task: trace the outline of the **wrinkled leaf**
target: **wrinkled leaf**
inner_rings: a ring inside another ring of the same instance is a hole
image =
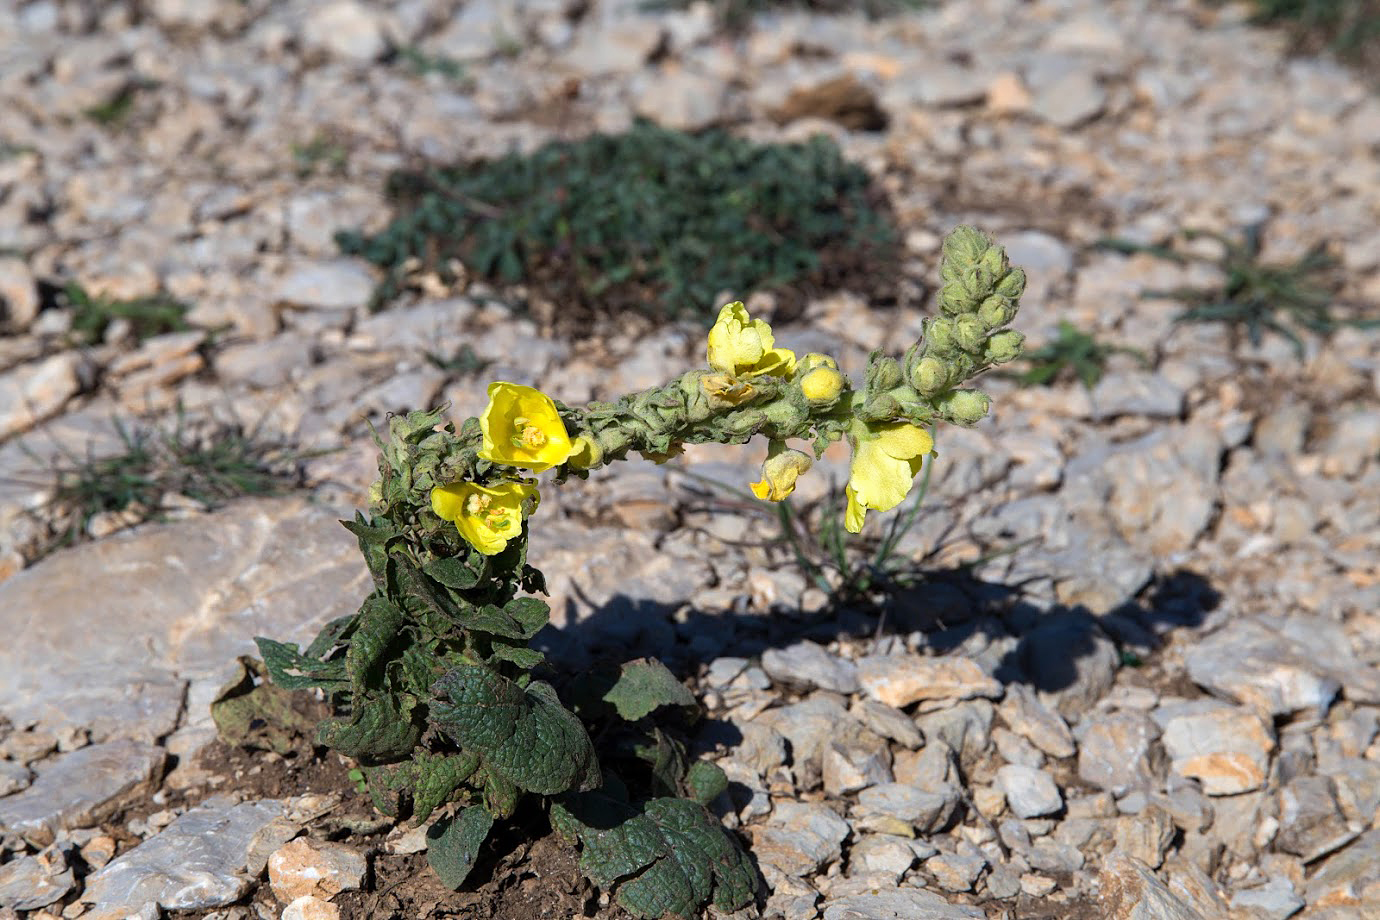
[[[496,644],[492,647],[491,660],[498,660],[510,662],[525,670],[530,670],[545,661],[545,655],[540,651],[523,646],[515,646]]]
[[[562,705],[553,688],[539,681],[524,688],[483,666],[459,666],[435,683],[435,690],[450,700],[432,705],[432,721],[455,740],[461,748],[480,753],[487,771],[507,779],[525,791],[554,795],[577,787],[588,788],[599,783],[598,763],[583,724]]]
[[[355,625],[359,615],[355,613],[339,617],[327,623],[308,647],[303,654],[308,658],[321,659],[333,649],[339,643],[349,636]]]
[[[358,624],[346,655],[346,664],[355,692],[360,693],[366,686],[377,685],[371,678],[371,671],[385,656],[392,641],[402,627],[404,620],[402,611],[382,595],[374,594],[365,601],[360,612]]]
[[[493,817],[483,806],[473,806],[463,810],[456,818],[438,822],[427,831],[428,845],[427,856],[429,864],[448,888],[457,889],[463,884],[476,861],[479,849],[487,838],[493,823]]]
[[[322,722],[317,732],[319,742],[348,756],[367,761],[384,761],[401,758],[411,754],[421,735],[421,728],[412,721],[411,714],[416,704],[415,700],[405,695],[390,694],[373,699],[355,698],[353,711],[349,719],[333,719]]]
[[[481,573],[457,558],[448,557],[435,560],[424,567],[423,571],[427,576],[452,589],[469,590],[478,584]]]
[[[728,780],[724,771],[716,764],[706,761],[696,761],[689,769],[685,776],[684,783],[691,798],[703,805],[707,805],[728,789]]]
[[[652,777],[652,791],[658,795],[678,796],[681,782],[686,775],[687,769],[684,745],[654,726],[648,735],[650,743],[634,745],[634,755],[650,765]]]
[[[257,636],[255,640],[271,680],[277,686],[287,690],[320,688],[329,690],[342,688],[347,682],[344,660],[325,662],[303,655],[294,644],[283,643]]]
[[[633,915],[650,920],[672,917],[688,920],[699,917],[703,906],[712,899],[718,909],[732,912],[746,905],[755,895],[759,878],[750,860],[737,843],[701,804],[682,798],[659,798],[631,807],[598,793],[587,793],[553,809],[553,823],[564,833],[576,832],[582,844],[581,869],[602,887],[613,887],[616,901]]]
[[[635,721],[664,706],[678,706],[693,710],[698,708],[694,696],[658,659],[644,658],[625,663],[616,682],[602,698],[613,705],[621,717],[629,721]]]
[[[505,612],[520,624],[525,632],[519,638],[527,639],[532,637],[549,623],[550,608],[546,602],[534,597],[520,597],[509,601],[504,607]]]

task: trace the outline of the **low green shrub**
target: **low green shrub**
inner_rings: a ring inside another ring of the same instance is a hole
[[[725,290],[738,297],[763,289],[799,297],[810,288],[851,284],[872,294],[895,281],[896,235],[884,204],[862,168],[845,160],[833,142],[821,136],[806,143],[761,145],[716,130],[694,136],[641,121],[626,133],[550,143],[529,154],[511,154],[495,160],[393,174],[387,191],[397,204],[396,218],[379,234],[338,233],[341,250],[368,259],[388,273],[376,294],[377,306],[397,296],[412,268],[437,272],[452,281],[451,259],[478,277],[500,285],[522,282],[562,309],[560,319],[569,324],[634,311],[662,318],[703,315]]]

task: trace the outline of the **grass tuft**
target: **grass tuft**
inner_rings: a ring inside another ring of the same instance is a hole
[[[1068,321],[1060,320],[1057,338],[1022,355],[1028,369],[1014,376],[1022,386],[1051,385],[1072,375],[1090,390],[1100,381],[1109,357],[1119,353],[1134,355],[1144,366],[1149,363],[1144,353],[1132,347],[1099,342],[1092,334],[1082,331]]]
[[[189,306],[163,294],[129,300],[119,300],[93,296],[78,283],[72,282],[63,289],[63,298],[74,313],[70,333],[75,342],[85,345],[97,344],[102,341],[109,326],[118,319],[128,321],[135,339],[139,340],[171,332],[184,331],[193,328],[184,320]]]
[[[1331,255],[1327,241],[1318,243],[1296,261],[1284,264],[1263,263],[1260,258],[1263,246],[1263,225],[1258,223],[1246,227],[1238,240],[1210,231],[1184,231],[1184,239],[1207,238],[1217,241],[1224,251],[1218,259],[1188,255],[1171,248],[1144,245],[1116,238],[1100,241],[1101,247],[1124,253],[1144,253],[1181,264],[1197,262],[1215,265],[1225,278],[1220,286],[1141,291],[1141,297],[1174,299],[1186,306],[1175,318],[1176,322],[1214,322],[1228,324],[1237,339],[1243,330],[1251,344],[1258,347],[1268,331],[1290,340],[1300,360],[1306,354],[1302,334],[1311,333],[1325,339],[1342,327],[1380,328],[1374,306],[1348,305],[1338,299],[1343,283],[1339,262]]]
[[[529,154],[392,175],[387,189],[398,209],[391,225],[374,237],[345,232],[336,236],[343,252],[362,256],[387,271],[374,305],[380,306],[400,294],[411,271],[436,272],[447,283],[454,282],[456,259],[473,276],[493,284],[525,283],[531,292],[561,308],[555,322],[569,330],[596,317],[616,317],[630,310],[659,319],[708,316],[725,292],[742,299],[755,290],[776,290],[785,301],[802,300],[807,289],[851,284],[879,296],[896,281],[896,234],[881,199],[862,167],[846,162],[834,142],[821,136],[803,144],[759,145],[717,130],[694,136],[641,121],[623,135],[594,135],[576,142],[553,142]]]
[[[710,0],[716,21],[728,31],[740,31],[748,26],[755,15],[774,9],[798,9],[820,14],[861,13],[873,19],[930,6],[933,0]],[[643,0],[642,9],[649,11],[681,10],[689,8],[697,0]]]
[[[105,512],[123,513],[123,526],[133,526],[166,516],[173,496],[180,496],[210,511],[240,497],[280,495],[304,485],[303,461],[319,454],[299,451],[285,442],[265,436],[259,426],[249,429],[237,422],[189,422],[180,406],[171,425],[127,425],[117,418],[113,420],[123,448],[111,456],[68,457],[53,468],[53,495],[45,509],[49,536],[36,554],[40,557],[60,547],[72,545],[87,537],[93,518]]]

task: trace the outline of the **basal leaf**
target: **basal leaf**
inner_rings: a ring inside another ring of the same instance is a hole
[[[337,644],[349,636],[358,618],[358,613],[347,615],[334,619],[324,626],[317,636],[304,652],[306,657],[320,659],[330,652]]]
[[[376,762],[403,758],[409,755],[420,739],[422,729],[412,721],[412,712],[416,704],[415,699],[402,695],[390,694],[371,699],[355,698],[353,711],[349,719],[333,719],[322,722],[318,730],[318,739],[321,744],[357,759]]]
[[[490,832],[494,818],[483,806],[473,806],[463,810],[456,818],[438,822],[428,830],[428,863],[447,887],[457,889],[464,883],[476,860],[480,848]]]
[[[619,678],[603,698],[614,706],[620,716],[629,721],[635,721],[663,706],[677,706],[693,709],[698,708],[694,696],[658,659],[644,658],[624,663]]]
[[[529,670],[536,667],[545,660],[545,654],[539,651],[525,646],[515,646],[500,644],[494,644],[491,653],[491,660],[508,661],[525,670]]]
[[[436,808],[448,801],[474,774],[478,768],[480,759],[478,755],[472,752],[445,755],[419,751],[414,756],[413,764],[415,772],[412,786],[413,798],[413,821],[417,824],[424,822]]]
[[[598,764],[591,743],[582,723],[562,705],[553,688],[539,681],[524,688],[483,666],[458,666],[438,681],[434,689],[450,701],[433,703],[431,720],[463,749],[479,753],[487,770],[507,779],[523,790],[551,796],[575,788],[590,788],[599,782]]]
[[[720,910],[737,910],[753,900],[759,880],[753,865],[737,843],[702,805],[687,799],[666,797],[649,800],[625,814],[616,825],[602,827],[585,823],[591,817],[604,824],[624,807],[613,801],[590,806],[577,800],[596,800],[598,792],[575,797],[570,808],[553,809],[553,820],[566,834],[573,830],[582,842],[581,869],[600,886],[613,888],[617,903],[636,916],[649,920],[698,918],[704,905],[711,900]]]
[[[287,690],[320,688],[329,690],[342,688],[347,682],[345,662],[341,660],[325,662],[303,655],[294,644],[283,643],[257,636],[255,640],[271,680],[277,686]]]
[[[546,602],[534,597],[520,597],[509,601],[504,607],[504,611],[515,620],[522,625],[525,634],[521,638],[527,639],[532,637],[549,623],[550,609]]]
[[[390,645],[402,627],[404,620],[403,612],[384,596],[376,593],[367,598],[360,611],[358,624],[345,658],[348,672],[356,693],[360,693],[365,687],[378,685],[371,673],[377,663],[384,659]]]

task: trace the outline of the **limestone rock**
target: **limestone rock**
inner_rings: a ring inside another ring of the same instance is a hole
[[[344,844],[319,841],[308,838],[299,838],[280,848],[268,858],[269,882],[276,897],[282,902],[294,902],[305,897],[312,896],[328,901],[343,890],[355,890],[362,886],[367,869],[367,863],[363,854],[357,850]]]
[[[62,829],[92,826],[123,803],[144,793],[161,777],[165,754],[162,748],[141,742],[124,740],[91,745],[63,755],[50,765],[39,767],[37,777],[29,787],[15,794],[0,799],[0,832],[50,835]]]
[[[985,673],[975,661],[964,657],[927,658],[910,655],[883,656],[873,655],[862,658],[857,662],[859,682],[866,693],[874,699],[888,705],[901,708],[923,700],[958,700],[979,697],[999,697],[1002,692],[1001,684]]]
[[[1162,742],[1171,759],[1171,768],[1177,775],[1199,779],[1208,795],[1232,795],[1260,788],[1265,783],[1270,755],[1276,746],[1272,726],[1251,710],[1209,700],[1164,705],[1154,713],[1163,731]]]

